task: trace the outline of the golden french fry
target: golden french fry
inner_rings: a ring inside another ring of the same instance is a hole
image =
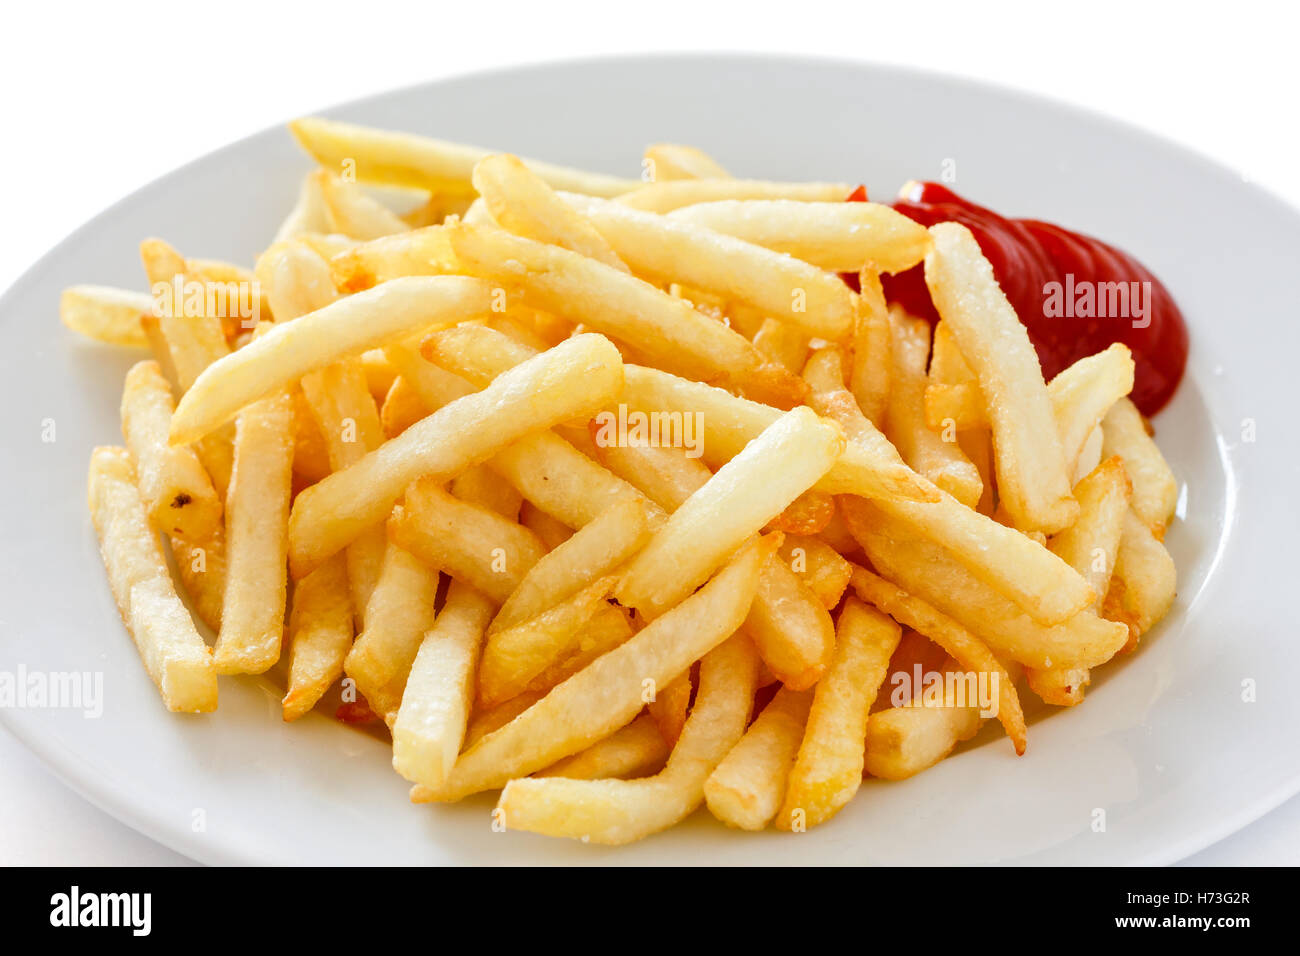
[[[366,528],[383,519],[407,486],[422,475],[444,476],[444,480],[489,457],[529,433],[591,412],[616,396],[622,381],[622,362],[614,346],[598,335],[577,336],[509,371],[484,390],[461,398],[442,408],[344,470],[334,474],[298,495],[291,517],[291,566],[296,578],[355,538]]]
[[[1121,622],[1127,626],[1130,635],[1123,649],[1129,651],[1135,648],[1140,637],[1162,619],[1171,607],[1176,594],[1176,570],[1171,556],[1145,520],[1132,507],[1126,514],[1110,586],[1102,605],[1102,615],[1109,620]]]
[[[689,668],[655,695],[647,704],[647,711],[666,743],[671,747],[676,745],[685,724],[694,686]]]
[[[503,228],[519,236],[563,247],[625,272],[627,268],[601,234],[517,157],[507,154],[497,154],[483,159],[474,168],[472,180],[494,219]]]
[[[830,664],[834,648],[834,624],[820,600],[781,559],[775,558],[764,566],[754,602],[743,628],[754,642],[764,662],[774,675],[791,689],[802,690],[816,683]]]
[[[716,766],[742,737],[751,711],[758,669],[758,657],[746,639],[737,635],[708,653],[701,663],[701,684],[698,699],[664,770],[654,777],[637,780],[578,780],[559,777],[515,779],[506,784],[498,804],[506,827],[612,845],[625,844],[671,826],[687,816],[703,802],[705,782]]]
[[[198,542],[188,542],[173,536],[169,540],[184,595],[201,621],[215,633],[220,630],[221,616],[226,576],[224,524],[219,523],[212,535]]]
[[[973,508],[979,501],[983,488],[978,471],[962,452],[955,429],[936,432],[927,427],[923,405],[927,379],[926,367],[930,351],[930,326],[923,320],[896,314],[891,317],[892,333],[891,390],[887,406],[884,432],[908,465],[968,507]]]
[[[1068,470],[1072,476],[1089,437],[1115,403],[1130,393],[1134,382],[1135,366],[1129,349],[1121,343],[1114,343],[1102,352],[1080,359],[1054,377],[1048,388]]]
[[[359,181],[430,190],[451,195],[472,195],[471,175],[475,164],[490,154],[490,150],[399,132],[393,132],[316,118],[302,118],[288,125],[301,146],[325,168],[340,169],[348,162]],[[638,182],[527,159],[526,165],[554,188],[603,196],[615,196],[636,188]]]
[[[273,239],[273,244],[309,234],[327,232],[329,228],[319,181],[314,172],[304,176],[294,207],[282,222]]]
[[[245,405],[329,362],[361,354],[367,349],[435,326],[452,324],[489,312],[491,293],[487,284],[461,276],[419,276],[393,280],[372,290],[349,296],[293,321],[277,325],[241,349],[208,366],[182,398],[172,419],[171,441],[183,444],[201,437],[234,416]]]
[[[400,277],[445,275],[456,274],[458,266],[445,225],[439,224],[379,238],[339,251],[330,258],[329,265],[334,284],[342,293],[356,293]]]
[[[810,490],[802,493],[769,524],[770,529],[796,534],[811,535],[820,532],[830,521],[835,512],[834,497],[824,492]]]
[[[993,428],[999,494],[1019,529],[1052,533],[1067,526],[1077,514],[1077,505],[1070,496],[1070,478],[1038,359],[1025,329],[994,278],[992,269],[969,230],[961,224],[948,222],[930,228],[935,245],[925,258],[926,282],[941,317],[953,333],[962,354],[978,378]]]
[[[645,501],[628,498],[616,502],[577,532],[556,545],[530,568],[502,606],[491,626],[493,633],[529,620],[624,564],[649,538],[654,526],[662,519]]]
[[[646,680],[656,687],[667,684],[736,631],[747,612],[756,587],[759,569],[779,543],[770,537],[748,545],[704,587],[624,643],[595,660],[501,729],[484,737],[461,755],[447,782],[441,788],[419,795],[420,799],[454,800],[479,791],[503,786],[512,779],[547,766],[596,742],[630,721],[643,706],[642,695]]]
[[[293,594],[289,628],[289,668],[286,693],[282,702],[283,719],[287,721],[295,720],[311,710],[324,694],[343,674],[345,657],[352,645],[354,616],[348,583],[346,561],[342,555],[336,555],[296,585]]]
[[[1108,459],[1075,486],[1073,493],[1080,504],[1080,513],[1074,524],[1050,539],[1049,548],[1078,571],[1099,595],[1107,595],[1120,544],[1121,537],[1132,494],[1132,488],[1121,458],[1115,456]],[[1077,667],[1055,667],[1042,670],[1031,668],[1026,671],[1028,685],[1046,702],[1061,706],[1070,706],[1081,701],[1090,679],[1090,669]]]
[[[998,695],[998,717],[1012,740],[1018,755],[1023,754],[1026,746],[1026,729],[1024,717],[1013,679],[1005,667],[981,640],[960,624],[921,599],[879,576],[858,567],[853,573],[853,586],[856,593],[898,621],[925,635],[941,647],[963,667],[973,672],[985,674]]]
[[[853,354],[849,377],[849,387],[863,415],[877,428],[884,426],[891,387],[892,357],[892,332],[889,312],[878,273],[870,268],[859,271],[859,287],[853,344]]]
[[[519,492],[485,464],[478,464],[464,471],[453,480],[450,488],[452,495],[460,500],[489,509],[512,521],[517,520],[523,500]]]
[[[221,522],[222,507],[211,480],[191,446],[169,446],[167,436],[174,405],[170,386],[155,361],[143,361],[132,367],[126,377],[121,406],[122,430],[139,478],[141,496],[155,525],[164,532],[192,541],[200,541],[215,533]]]
[[[727,171],[710,156],[697,148],[685,145],[666,143],[657,143],[647,147],[644,153],[643,168],[648,174],[650,182],[663,182],[686,179],[729,179]]]
[[[518,237],[501,230],[461,224],[449,227],[456,256],[469,273],[519,291],[526,302],[581,322],[591,329],[624,341],[670,367],[698,377],[738,384],[759,367],[762,358],[745,338],[698,312],[685,300],[675,299],[649,283],[566,249]]]
[[[614,605],[610,605],[597,613],[580,633],[577,649],[568,657],[551,665],[529,684],[526,693],[540,696],[582,670],[595,659],[624,643],[636,633],[629,621],[629,614],[623,609]]]
[[[788,183],[728,178],[701,178],[658,181],[640,186],[618,197],[618,202],[631,208],[656,213],[667,213],[686,206],[729,200],[791,200],[805,202],[836,202],[844,200],[853,188],[845,184],[809,182]],[[591,190],[571,190],[595,195]]]
[[[147,347],[149,343],[141,322],[141,316],[152,312],[154,299],[148,294],[95,285],[76,285],[63,290],[60,300],[60,319],[66,327],[93,340],[121,346]]]
[[[484,707],[490,707],[521,692],[551,664],[560,659],[578,643],[580,631],[606,604],[606,599],[616,580],[611,576],[599,579],[536,616],[521,623],[494,631],[488,638],[480,661],[479,680],[479,702]]]
[[[776,817],[784,799],[788,778],[799,750],[813,697],[812,691],[793,691],[781,688],[705,782],[704,792],[708,807],[715,817],[730,826],[748,830],[761,830]]]
[[[1102,421],[1103,440],[1102,457],[1121,456],[1133,485],[1133,511],[1147,524],[1158,539],[1163,537],[1164,531],[1174,514],[1178,496],[1178,485],[1173,473],[1152,438],[1147,424],[1129,398],[1122,398],[1113,405]]]
[[[776,408],[734,396],[722,389],[689,380],[655,369],[631,365],[625,367],[625,384],[621,399],[629,408],[650,414],[676,413],[697,415],[704,432],[703,457],[708,464],[721,465],[740,454],[747,444],[783,414]],[[837,418],[849,441],[839,459],[815,487],[830,494],[858,493],[875,498],[914,497],[924,500],[936,499],[940,492],[906,466],[886,439],[869,426],[856,432]],[[812,403],[816,407],[821,396],[813,396]]]
[[[364,614],[365,628],[359,633],[344,662],[344,670],[376,713],[390,723],[398,712],[409,673],[426,633],[435,624],[435,603],[439,582],[438,572],[401,547],[390,543],[386,552],[381,572],[372,592]]]
[[[290,394],[293,407],[293,423],[292,427],[294,451],[292,468],[296,489],[315,483],[331,472],[329,453],[325,437],[313,415],[307,400],[301,388],[294,388]]]
[[[838,621],[834,659],[815,689],[802,743],[788,778],[784,799],[774,822],[779,829],[799,831],[829,820],[851,799],[861,784],[868,715],[880,687],[888,673],[889,661],[901,637],[901,628],[887,616],[851,598],[845,604]]]
[[[490,600],[465,584],[453,581],[448,589],[445,603],[431,628],[423,636],[406,682],[393,728],[393,768],[408,780],[434,787],[441,785],[455,762],[466,731],[473,694],[475,669],[485,630],[494,606]]]
[[[827,610],[835,609],[851,579],[853,565],[839,554],[832,546],[815,537],[787,534],[779,552],[780,556],[804,585],[808,587]]]
[[[256,401],[241,412],[236,424],[233,471],[226,502],[227,572],[221,626],[213,658],[219,674],[262,673],[279,659],[283,637],[286,597],[286,562],[293,453],[292,425],[293,409],[289,393],[282,392]]]
[[[865,768],[871,776],[889,780],[906,779],[936,764],[946,757],[959,742],[970,739],[978,732],[982,722],[978,706],[908,706],[892,708],[873,713],[867,722]]]
[[[230,352],[220,317],[210,315],[206,307],[206,296],[201,296],[204,302],[196,303],[186,289],[191,281],[187,274],[187,264],[177,251],[160,240],[150,239],[141,243],[141,255],[152,290],[153,307],[150,314],[156,319],[161,344],[166,346],[168,361],[156,354],[160,364],[175,370],[178,387],[182,393],[190,388],[204,369]]]
[[[855,306],[853,292],[835,275],[787,255],[699,226],[689,220],[660,216],[618,203],[571,196],[570,201],[594,225],[633,272],[659,282],[678,282],[745,305],[795,327],[806,334],[833,341],[847,339],[853,331]]]
[[[456,499],[441,488],[437,479],[430,476],[407,487],[403,504],[395,509],[388,525],[390,539],[428,564],[472,586],[499,604],[505,601],[545,552],[541,542],[526,528],[486,508]]]
[[[355,182],[347,182],[323,168],[315,173],[330,232],[365,241],[408,231],[408,226],[401,218],[364,192]]]
[[[653,502],[669,512],[674,511],[710,479],[712,472],[686,448],[618,441],[616,436],[603,434],[612,417],[605,419],[595,419],[590,425],[598,461],[617,476],[633,486]]]
[[[679,219],[800,259],[827,271],[856,273],[867,266],[879,272],[892,273],[902,272],[920,263],[932,244],[926,229],[884,204],[839,201],[800,201],[789,199],[720,200],[687,206],[673,211],[668,218]]]
[[[89,505],[111,589],[123,620],[137,648],[147,673],[158,687],[166,708],[179,712],[208,712],[217,706],[217,679],[210,652],[195,628],[192,619],[175,592],[155,531],[151,527],[136,485],[136,477],[128,452],[123,448],[97,447],[91,454],[88,486]]]
[[[1085,609],[1056,625],[1043,625],[982,580],[940,546],[915,534],[912,528],[873,503],[841,497],[842,511],[850,528],[881,575],[963,625],[994,650],[1030,667],[1091,666],[1109,659],[1124,643],[1126,629]]]
[[[666,611],[703,582],[744,540],[762,528],[829,469],[845,447],[839,428],[820,420],[809,408],[798,408],[775,421],[672,514],[629,567],[617,591],[619,601],[651,618]]]
[[[801,370],[801,374],[813,393],[838,392],[846,389],[845,350],[838,345],[826,344],[812,351],[808,356]]]
[[[545,512],[528,500],[524,500],[519,512],[519,522],[537,535],[548,552],[556,548],[571,537],[576,532]]]
[[[627,779],[641,777],[655,773],[661,769],[670,752],[670,746],[649,714],[642,714],[627,725],[582,751],[532,775],[534,778],[557,777],[586,780],[613,778]]]

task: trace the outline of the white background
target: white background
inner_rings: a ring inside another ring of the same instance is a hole
[[[1294,47],[1300,12],[1278,3],[1174,4],[1093,1],[1083,4],[943,2],[763,2],[529,3],[358,2],[290,4],[227,0],[219,5],[186,6],[178,3],[24,4],[6,12],[7,42],[0,63],[0,118],[4,216],[0,236],[0,290],[6,287],[44,252],[94,213],[170,169],[261,128],[334,104],[386,89],[473,70],[574,57],[661,50],[740,50],[814,54],[895,63],[959,74],[1038,92],[1119,117],[1193,147],[1300,206],[1295,98],[1300,89],[1300,64]],[[184,860],[114,821],[68,790],[6,733],[0,733],[0,864],[156,864]],[[1202,864],[1295,864],[1300,858],[1299,797],[1247,829],[1190,860]]]

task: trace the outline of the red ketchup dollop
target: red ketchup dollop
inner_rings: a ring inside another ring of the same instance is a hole
[[[941,184],[912,182],[892,207],[925,227],[943,221],[958,221],[971,230],[1036,349],[1045,377],[1049,379],[1074,362],[1120,341],[1131,349],[1135,363],[1135,383],[1131,398],[1144,415],[1153,416],[1170,400],[1183,374],[1188,352],[1188,331],[1181,312],[1166,288],[1137,259],[1106,243],[1049,223],[1028,219],[1010,219],[966,200]],[[923,265],[897,275],[881,277],[887,297],[915,315],[937,322],[938,317],[924,280]],[[865,200],[865,190],[855,190],[848,200]]]

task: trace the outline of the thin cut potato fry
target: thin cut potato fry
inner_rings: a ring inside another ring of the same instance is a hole
[[[171,423],[173,443],[193,442],[234,416],[242,407],[326,363],[362,353],[368,349],[440,324],[448,325],[489,312],[492,292],[485,283],[459,276],[397,278],[373,290],[349,296],[293,321],[278,325],[243,348],[215,362],[203,372],[182,398]]]
[[[985,583],[942,547],[916,535],[909,526],[870,502],[845,498],[839,500],[848,525],[877,570],[884,577],[961,623],[992,649],[1030,667],[1091,666],[1107,660],[1124,644],[1126,629],[1085,609],[1057,625],[1042,625],[1007,598]]]
[[[463,501],[489,509],[512,521],[517,519],[523,499],[521,494],[485,464],[478,464],[463,472],[452,481],[450,490],[453,496]]]
[[[434,787],[442,784],[455,761],[466,732],[473,692],[476,663],[486,627],[494,607],[491,601],[461,582],[451,582],[444,605],[433,625],[424,635],[407,678],[398,712],[392,727],[394,769],[408,780]]]
[[[1141,414],[1128,398],[1122,398],[1113,405],[1101,422],[1103,436],[1102,457],[1107,458],[1117,454],[1123,459],[1126,470],[1133,484],[1133,510],[1151,529],[1157,539],[1162,539],[1165,529],[1174,514],[1178,497],[1178,485],[1172,471],[1151,436],[1151,432]]]
[[[802,369],[808,349],[809,339],[806,334],[791,324],[775,319],[765,319],[752,340],[755,347],[760,353],[776,362],[792,373],[798,374]]]
[[[286,562],[293,451],[291,397],[283,391],[259,400],[241,411],[236,426],[233,472],[226,500],[227,572],[221,627],[213,654],[218,673],[263,673],[279,659],[283,637],[286,600]]]
[[[173,536],[169,541],[184,595],[201,622],[214,632],[219,632],[224,594],[226,569],[225,556],[225,531],[223,523],[219,523],[211,536],[198,542],[188,542]]]
[[[282,222],[273,239],[273,244],[295,238],[307,234],[325,232],[329,229],[318,179],[312,172],[303,177],[294,207]]]
[[[525,690],[533,679],[577,645],[581,629],[606,605],[606,598],[615,583],[615,577],[609,576],[596,581],[533,618],[511,627],[498,630],[489,636],[480,661],[478,701],[482,707],[490,707]]]
[[[747,538],[758,531],[828,470],[845,447],[839,429],[820,420],[810,409],[802,408],[786,413],[720,470],[671,516],[631,564],[616,593],[620,602],[651,618],[665,612],[706,579]]]
[[[853,345],[853,354],[849,377],[849,387],[863,415],[878,429],[884,425],[891,388],[892,356],[892,333],[889,310],[887,306],[879,274],[870,268],[859,271],[859,288]]]
[[[292,470],[297,490],[320,480],[331,472],[329,453],[324,436],[310,409],[307,399],[300,387],[292,389],[290,398],[293,406],[293,423],[292,428],[294,447]]]
[[[827,543],[815,537],[787,534],[779,552],[782,559],[789,565],[792,572],[812,591],[827,610],[835,609],[851,579],[854,566]]]
[[[624,564],[648,539],[659,518],[645,501],[628,498],[616,502],[581,529],[541,557],[523,577],[504,603],[491,625],[491,633],[517,625],[534,617]]]
[[[311,710],[324,694],[343,674],[343,661],[353,642],[353,611],[347,576],[346,562],[342,555],[336,555],[296,585],[293,593],[289,630],[289,668],[286,693],[282,702],[283,720],[295,720]]]
[[[876,203],[814,202],[787,199],[706,201],[674,210],[668,218],[680,219],[798,258],[830,272],[853,273],[868,267],[883,273],[899,273],[921,263],[932,242],[925,228],[885,205]]]
[[[624,341],[672,368],[705,378],[739,384],[761,364],[761,356],[745,338],[703,315],[684,300],[675,299],[649,283],[566,249],[514,236],[502,230],[462,225],[450,227],[453,249],[468,272],[519,291],[527,303],[579,321],[591,329]]]
[[[186,308],[176,309],[178,298],[184,307],[189,297],[176,295],[174,290],[183,290],[188,282],[186,262],[177,251],[160,240],[151,239],[142,242],[140,252],[151,287],[161,292],[161,286],[171,286],[173,294],[163,297],[155,295],[151,315],[157,320],[160,336],[168,351],[169,363],[156,355],[160,363],[175,370],[178,386],[181,392],[187,391],[210,364],[229,354],[229,348],[220,318],[208,315],[205,308],[199,315],[187,314]]]
[[[1026,730],[1024,716],[1011,675],[984,643],[960,624],[917,597],[879,576],[858,567],[853,573],[853,586],[857,594],[897,620],[930,638],[966,669],[987,674],[998,695],[998,717],[1011,738],[1018,755],[1023,754],[1026,746]]]
[[[519,522],[537,535],[549,553],[574,535],[574,530],[543,511],[533,503],[525,499],[521,505],[518,518]]]
[[[837,276],[790,256],[699,226],[687,220],[659,216],[617,203],[569,196],[575,207],[591,221],[631,270],[659,282],[675,281],[745,304],[769,316],[796,327],[808,335],[834,341],[846,339],[852,334],[854,319],[854,294]],[[695,185],[684,181],[675,185]]]
[[[400,277],[455,274],[459,267],[451,246],[449,234],[445,225],[437,224],[376,239],[337,252],[329,260],[331,275],[338,290],[343,293],[357,293]]]
[[[393,382],[383,401],[380,411],[381,430],[385,439],[396,438],[408,428],[428,415],[431,411],[407,377],[399,375]]]
[[[577,649],[568,657],[551,665],[528,685],[527,694],[535,694],[539,697],[580,671],[597,658],[624,643],[636,633],[625,610],[614,605],[610,605],[596,614],[580,634]]]
[[[1124,651],[1132,651],[1137,645],[1139,638],[1164,617],[1172,605],[1176,592],[1176,568],[1168,552],[1147,523],[1131,507],[1126,515],[1109,589],[1102,605],[1102,615],[1110,620],[1122,622],[1129,628],[1129,638],[1124,647]]]
[[[737,635],[708,653],[702,661],[700,695],[664,770],[654,777],[637,780],[577,780],[558,777],[513,779],[506,785],[497,804],[508,829],[519,829],[610,845],[622,845],[666,828],[685,818],[703,802],[705,781],[742,736],[751,711],[758,669],[758,657],[746,639]]]
[[[891,708],[873,713],[867,723],[865,769],[873,777],[890,780],[903,780],[935,765],[948,755],[959,742],[970,739],[977,733],[982,723],[978,706],[908,706]]]
[[[152,312],[154,299],[148,294],[95,285],[79,285],[64,289],[60,299],[60,319],[66,327],[93,340],[121,346],[147,347],[149,343],[141,323],[141,316]]]
[[[618,202],[631,208],[654,213],[667,213],[686,206],[728,200],[790,200],[808,202],[839,202],[847,197],[853,187],[844,184],[809,182],[790,183],[728,178],[722,179],[686,179],[657,182],[643,185],[618,197]]]
[[[760,568],[780,542],[771,536],[749,544],[703,588],[624,643],[592,662],[510,723],[482,739],[461,755],[445,786],[419,795],[422,799],[456,800],[475,792],[504,786],[508,781],[547,766],[596,742],[632,720],[641,707],[644,681],[663,687],[736,631],[752,603]]]
[[[92,453],[89,472],[89,505],[111,589],[123,621],[137,648],[148,675],[158,687],[165,705],[170,711],[198,713],[216,710],[218,693],[217,678],[211,654],[174,589],[155,533],[150,524],[136,485],[136,477],[128,452],[123,448],[97,447]]]
[[[814,690],[804,736],[789,774],[784,800],[774,822],[779,829],[799,831],[822,823],[834,816],[856,793],[862,781],[868,715],[879,690],[889,671],[889,662],[901,638],[901,628],[887,616],[851,597],[845,604],[837,623],[836,647],[832,663]]]
[[[166,533],[193,541],[203,540],[215,533],[221,522],[222,506],[208,475],[191,446],[169,446],[167,437],[173,406],[171,388],[155,361],[143,361],[132,367],[126,377],[121,406],[122,431],[136,466],[142,498],[155,525]]]
[[[721,389],[655,369],[631,365],[625,367],[625,384],[621,400],[633,409],[648,413],[697,413],[704,430],[704,461],[719,466],[740,454],[747,444],[783,415],[778,409],[735,396]],[[856,493],[875,498],[912,497],[921,500],[936,500],[940,492],[906,466],[892,447],[874,428],[855,433],[845,428],[848,444],[841,456],[815,487],[832,494]]]
[[[840,346],[829,344],[813,350],[808,356],[801,370],[801,375],[813,393],[837,392],[847,389],[845,364],[846,360],[845,350]]]
[[[376,200],[366,195],[356,183],[346,181],[322,168],[316,174],[330,232],[365,241],[408,231],[407,223]]]
[[[616,395],[622,384],[622,362],[614,346],[598,335],[577,336],[509,371],[487,388],[450,403],[350,466],[302,492],[294,503],[290,533],[291,570],[297,578],[349,542],[369,526],[383,519],[409,483],[424,475],[441,475],[446,479],[494,455],[505,446],[534,431],[593,412]]]
[[[544,696],[545,691],[529,691],[488,710],[472,710],[461,751],[468,750],[482,738],[504,726],[532,706]],[[410,800],[416,803],[429,802],[433,799],[431,788],[418,784],[410,789]],[[473,696],[471,687],[470,696]]]
[[[558,777],[586,780],[613,778],[625,779],[641,777],[655,773],[662,768],[671,748],[654,722],[648,714],[642,714],[627,725],[581,752],[558,761],[550,767],[533,774],[533,778]]]
[[[644,153],[643,167],[650,176],[650,182],[663,182],[686,179],[729,179],[729,173],[712,157],[697,148],[681,144],[657,143],[647,147]]]
[[[598,425],[593,420],[591,424],[598,461],[617,476],[626,481],[666,511],[673,512],[710,479],[712,472],[697,458],[691,457],[686,449],[661,445],[621,443],[602,439]]]
[[[780,530],[788,533],[810,535],[820,532],[828,524],[835,512],[834,497],[824,492],[810,490],[802,493],[773,520],[769,526],[772,530]]]
[[[743,627],[756,645],[764,662],[774,675],[791,689],[802,690],[816,683],[830,664],[834,648],[834,623],[819,599],[777,556],[764,566],[753,605]]]
[[[474,168],[472,180],[494,219],[503,228],[519,236],[563,247],[625,272],[627,267],[597,230],[516,157],[508,154],[499,154],[484,158]]]
[[[389,359],[392,365],[416,392],[428,411],[435,411],[477,390],[462,378],[444,370],[422,358],[417,345],[408,342],[390,345],[383,350],[383,354]]]
[[[439,574],[410,553],[390,542],[383,565],[364,614],[365,628],[357,637],[344,662],[344,669],[376,714],[391,724],[399,709],[408,675],[427,631],[435,625],[435,601],[439,584]]]
[[[1074,494],[1080,505],[1080,513],[1074,524],[1049,540],[1049,548],[1083,575],[1097,594],[1104,595],[1108,592],[1132,495],[1132,487],[1120,458],[1115,456],[1108,459],[1075,486]],[[1029,686],[1046,702],[1060,706],[1071,706],[1081,701],[1090,679],[1090,669],[1077,667],[1055,667],[1046,669],[1027,669],[1026,676]]]
[[[388,524],[390,540],[451,577],[469,584],[499,604],[513,592],[526,573],[545,554],[541,542],[526,528],[486,508],[458,500],[442,489],[436,477],[430,477],[414,482],[406,491],[403,505],[396,507]]]
[[[940,315],[954,334],[963,356],[978,377],[993,427],[999,493],[1019,529],[1052,533],[1068,526],[1077,514],[1077,505],[1070,496],[1069,475],[1038,359],[1026,331],[994,278],[992,269],[969,230],[957,223],[947,222],[930,228],[935,246],[926,256],[925,279]]]
[[[747,830],[761,830],[776,817],[784,799],[788,778],[799,750],[813,697],[812,691],[793,691],[783,687],[776,694],[706,781],[704,791],[708,807],[715,817],[729,826]]]
[[[892,334],[891,389],[887,405],[884,432],[908,465],[968,507],[973,508],[979,501],[983,488],[978,471],[961,450],[956,431],[934,432],[927,427],[923,406],[927,375],[926,366],[930,351],[930,332],[928,322],[894,313],[891,317]]]
[[[677,743],[685,724],[694,688],[689,668],[655,695],[647,704],[647,711],[666,743],[671,747]]]
[[[325,168],[338,169],[347,161],[353,163],[358,181],[422,189],[453,195],[473,195],[471,177],[474,166],[493,151],[405,133],[381,130],[318,118],[303,118],[289,124],[290,130],[303,148]],[[564,167],[526,158],[525,164],[553,188],[613,197],[637,188],[639,182]]]
[[[1105,350],[1077,361],[1054,377],[1048,389],[1068,471],[1072,475],[1088,439],[1114,404],[1131,392],[1134,383],[1135,365],[1129,349],[1121,343],[1114,343]]]

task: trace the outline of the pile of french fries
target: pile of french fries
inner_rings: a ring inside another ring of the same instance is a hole
[[[1054,706],[1081,702],[1093,669],[1132,647],[1171,607],[1176,573],[1161,538],[1175,511],[1176,481],[1131,401],[1134,361],[1118,343],[1044,382],[1033,347],[970,232],[955,222],[924,229],[883,204],[844,202],[851,185],[738,180],[697,149],[663,143],[646,150],[643,182],[617,179],[438,141],[319,120],[299,120],[291,130],[320,166],[306,177],[292,213],[252,269],[186,257],[157,239],[141,246],[152,295],[81,285],[63,295],[64,323],[97,340],[153,350],[128,373],[120,407],[124,445],[92,452],[88,499],[113,595],[146,668],[172,712],[214,711],[220,674],[282,674],[284,720],[301,718],[338,687],[352,720],[370,714],[391,732],[394,769],[412,783],[412,801],[439,802],[500,789],[494,820],[507,828],[619,845],[670,827],[703,805],[730,827],[801,831],[834,817],[869,775],[897,781],[935,765],[995,715],[1020,755],[1026,746],[1023,687]],[[879,277],[921,264],[941,321],[933,328],[886,303]],[[991,708],[946,690],[898,696],[901,676],[922,673],[984,679],[996,695]],[[252,289],[256,323],[212,306],[230,288]],[[659,423],[656,442],[611,420]],[[200,293],[159,300],[160,286]]]

